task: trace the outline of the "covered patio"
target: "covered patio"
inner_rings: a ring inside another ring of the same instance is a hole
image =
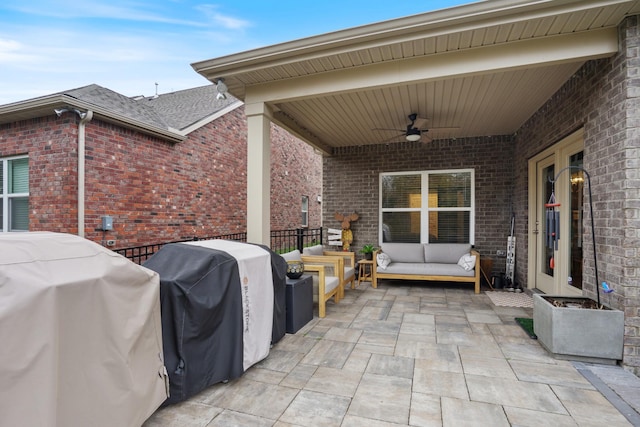
[[[600,279],[615,286],[603,303],[626,312],[624,366],[637,373],[640,352],[638,319],[640,275],[638,260],[637,189],[638,150],[637,87],[640,1],[634,0],[553,0],[547,1],[499,0],[465,5],[316,36],[195,63],[194,70],[245,102],[248,125],[248,241],[267,242],[269,233],[269,125],[274,121],[323,152],[323,226],[337,228],[334,213],[358,212],[360,219],[352,225],[354,251],[366,244],[379,244],[385,240],[384,227],[393,224],[392,235],[422,243],[441,241],[442,237],[465,239],[486,259],[493,259],[493,273],[505,272],[504,250],[510,233],[516,238],[515,281],[527,289],[551,294],[596,296],[595,261],[597,249]],[[544,206],[553,190],[563,205],[562,229],[566,232],[557,249],[544,249]],[[466,194],[453,209],[444,198],[447,188],[433,197],[433,172],[443,181],[461,173],[470,176]],[[593,179],[596,249],[591,243],[584,176],[567,173],[552,190],[548,179],[571,166],[589,171]],[[386,206],[385,180],[406,175],[418,183],[404,192],[407,204]]]
[[[267,359],[252,367],[240,378],[225,384],[217,384],[184,402],[158,410],[142,427],[360,426],[534,426],[544,425],[563,426],[590,425],[630,426],[640,424],[640,379],[619,367],[587,364],[554,359],[514,321],[514,317],[531,317],[531,308],[495,306],[484,293],[478,295],[455,286],[429,286],[385,283],[375,290],[363,282],[357,289],[348,290],[340,304],[328,304],[326,318],[317,317],[295,334],[289,334],[273,347]]]
[[[546,1],[502,0],[476,3],[349,29],[194,63],[194,69],[216,85],[223,80],[225,89],[245,103],[248,122],[249,178],[248,239],[268,243],[269,194],[269,122],[275,122],[315,147],[330,158],[344,150],[404,142],[410,114],[416,114],[415,128],[427,130],[419,140],[423,145],[435,140],[451,141],[512,135],[588,61],[613,56],[619,49],[617,27],[624,17],[640,10],[636,1]]]

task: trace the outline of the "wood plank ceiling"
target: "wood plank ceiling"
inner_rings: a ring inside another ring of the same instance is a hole
[[[612,55],[611,31],[628,15],[640,13],[639,1],[633,0],[552,0],[542,1],[498,0],[477,3],[408,17],[290,42],[193,64],[194,69],[213,82],[222,76],[233,95],[246,102],[264,101],[276,112],[275,121],[328,152],[334,147],[354,146],[403,140],[409,113],[428,119],[428,136],[433,139],[512,134],[588,60]],[[576,52],[569,43],[562,49],[557,47],[571,37],[583,37],[574,44],[587,43],[584,53]],[[301,89],[299,97],[278,89],[285,85]],[[450,57],[459,62],[463,69],[447,68]],[[480,63],[488,57],[497,65]],[[600,46],[601,35],[610,38]],[[455,71],[437,75],[439,69]],[[332,79],[337,89],[330,89]]]

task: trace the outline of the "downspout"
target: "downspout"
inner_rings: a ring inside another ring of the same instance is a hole
[[[87,110],[84,117],[80,114],[81,119],[78,128],[78,235],[83,238],[85,234],[85,126],[93,117],[93,110]]]

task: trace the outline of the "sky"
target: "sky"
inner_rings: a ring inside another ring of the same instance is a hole
[[[474,0],[391,0],[331,0],[315,1],[221,0],[212,2],[193,0],[3,0],[0,4],[0,105],[46,95],[94,83],[128,96],[161,94],[211,84],[194,70],[189,64],[261,47],[344,29],[469,3]]]

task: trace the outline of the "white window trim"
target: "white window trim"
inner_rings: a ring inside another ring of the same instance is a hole
[[[309,196],[303,195],[301,201],[301,213],[306,213],[305,217],[306,219],[306,223],[302,223],[301,227],[308,227],[309,225]],[[304,208],[304,204],[303,199],[305,199],[306,197],[306,204],[307,208],[305,212]]]
[[[2,163],[3,183],[2,194],[0,194],[0,198],[2,201],[2,227],[1,232],[10,232],[9,227],[9,199],[14,198],[29,197],[29,192],[25,193],[14,193],[10,194],[8,193],[9,183],[8,174],[9,176],[8,163],[11,160],[26,158],[28,159],[28,155],[18,155],[14,156],[0,158]],[[24,230],[16,230],[16,232],[20,232]]]
[[[379,174],[379,225],[378,229],[379,233],[378,241],[383,242],[383,212],[426,212],[426,214],[421,214],[420,235],[421,243],[428,244],[429,216],[429,212],[434,211],[440,212],[451,211],[466,211],[470,212],[469,223],[469,240],[471,245],[475,245],[475,169],[452,169],[436,170],[414,171],[390,172],[383,172]],[[429,190],[428,185],[428,175],[445,174],[447,173],[470,173],[471,177],[470,199],[470,206],[461,208],[429,208],[428,199]],[[421,175],[421,186],[423,190],[421,196],[421,208],[383,208],[382,203],[383,191],[382,193],[383,177],[390,175]]]

